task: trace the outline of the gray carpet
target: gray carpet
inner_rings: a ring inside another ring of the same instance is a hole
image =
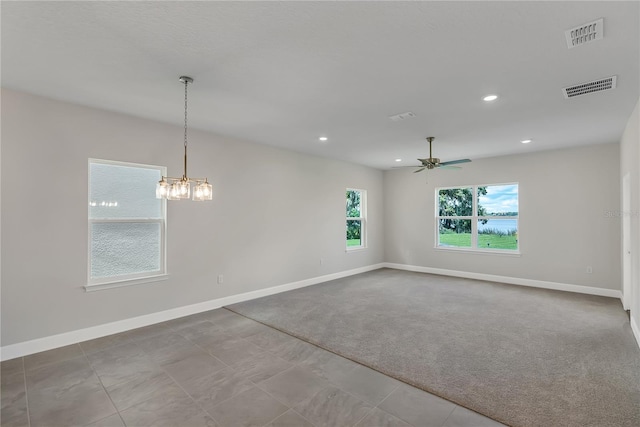
[[[229,306],[233,311],[271,326],[509,425],[516,426],[640,426],[640,351],[632,335],[627,316],[617,299],[546,290],[388,269],[371,272]]]

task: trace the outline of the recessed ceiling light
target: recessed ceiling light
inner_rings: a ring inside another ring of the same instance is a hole
[[[530,139],[524,139],[526,140],[521,140],[522,145],[523,144],[527,144],[532,142],[532,140]]]
[[[327,137],[323,136],[318,138],[320,139],[319,140],[324,142],[325,141],[329,140],[328,139]]]
[[[496,100],[499,97],[496,95],[488,95],[484,97],[483,100],[488,102]]]
[[[395,162],[400,162],[403,160],[399,158],[397,158],[396,157]]]

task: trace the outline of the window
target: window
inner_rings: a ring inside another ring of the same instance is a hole
[[[166,172],[165,168],[161,167],[93,159],[89,159],[89,198],[88,219],[89,251],[88,288],[93,286],[133,281],[147,281],[151,278],[159,279],[165,272],[165,245],[166,201],[155,198],[155,188],[157,183]]]
[[[503,184],[436,189],[437,207],[436,219],[437,235],[436,247],[441,248],[467,249],[483,251],[518,251],[518,183],[512,184]]]
[[[366,190],[348,189],[346,191],[346,246],[348,250],[366,247]]]

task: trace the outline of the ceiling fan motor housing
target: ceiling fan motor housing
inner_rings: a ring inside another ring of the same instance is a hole
[[[440,161],[440,159],[439,158],[435,158],[429,157],[431,158],[425,159],[427,161],[423,162],[424,167],[425,166],[430,170],[435,168],[439,165]]]

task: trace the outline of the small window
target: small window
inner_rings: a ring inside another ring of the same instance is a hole
[[[519,247],[518,234],[518,183],[513,184],[504,184],[436,189],[437,205],[438,210],[436,216],[437,237],[436,248],[465,249],[484,251],[518,251]]]
[[[347,249],[354,249],[366,247],[366,190],[348,189],[346,191],[346,245]]]
[[[164,167],[91,159],[89,159],[89,201],[88,213],[89,257],[88,287],[118,282],[141,280],[165,275],[165,245],[166,201],[155,198],[155,188],[157,183],[165,173]]]

